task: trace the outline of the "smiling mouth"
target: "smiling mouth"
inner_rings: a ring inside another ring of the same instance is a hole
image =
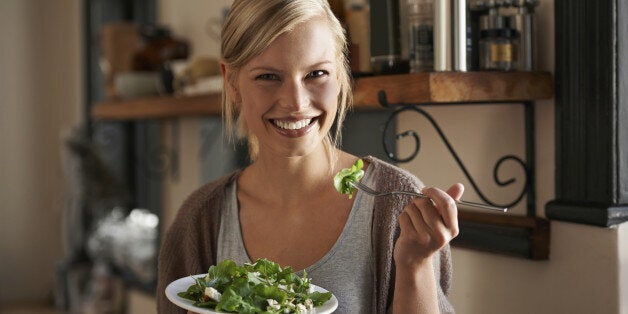
[[[310,125],[313,119],[309,118],[308,119],[304,119],[296,121],[292,121],[272,120],[273,124],[280,129],[289,130],[299,130],[305,128]]]

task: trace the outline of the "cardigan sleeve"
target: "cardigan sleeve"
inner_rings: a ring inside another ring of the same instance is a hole
[[[163,240],[158,259],[158,281],[156,295],[158,313],[186,313],[186,311],[170,302],[165,295],[165,290],[168,284],[177,279],[188,276],[207,272],[209,266],[214,265],[216,256],[215,249],[218,237],[220,222],[220,210],[224,194],[224,187],[234,175],[224,177],[206,185],[195,192],[184,202],[167,232]]]
[[[189,216],[179,215],[175,220],[169,229],[161,246],[158,261],[158,282],[156,296],[158,313],[186,313],[186,311],[172,303],[168,300],[165,294],[165,290],[168,284],[177,279],[187,276],[197,274],[203,272],[199,262],[200,258],[200,253],[194,244],[197,240],[193,227],[188,226]],[[182,209],[179,213],[183,214],[188,211]]]
[[[374,268],[376,272],[375,277],[376,286],[374,292],[375,302],[374,313],[385,313],[390,310],[394,293],[395,271],[393,256],[394,245],[400,233],[398,218],[404,207],[411,201],[412,197],[396,195],[391,197],[377,199],[374,206],[373,233],[373,249],[375,260]],[[375,170],[377,176],[376,189],[381,190],[410,189],[419,190],[425,185],[415,176],[407,171],[370,156],[365,158]],[[450,247],[446,246],[434,255],[434,270],[437,287],[438,302],[441,313],[455,313],[454,309],[448,299],[448,295],[451,287],[452,271],[452,265]]]

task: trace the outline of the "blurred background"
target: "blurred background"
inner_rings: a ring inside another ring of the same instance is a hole
[[[220,26],[231,0],[64,0],[60,1],[2,0],[0,4],[0,70],[0,307],[0,313],[155,313],[155,270],[160,238],[186,196],[204,183],[246,164],[245,148],[221,141],[220,117],[216,114],[125,117],[125,110],[96,114],[97,104],[131,104],[144,98],[181,97],[199,102],[202,108],[206,95],[219,92],[221,83],[217,67]],[[628,226],[623,222],[607,226],[552,220],[549,241],[549,257],[541,260],[454,246],[454,286],[451,300],[459,313],[628,313]],[[518,178],[517,183],[505,188],[494,183],[491,172],[497,158],[506,155],[526,156],[524,107],[492,103],[469,106],[429,106],[428,111],[435,118],[485,194],[499,203],[508,202],[522,189],[521,168],[505,166],[501,176]],[[421,156],[399,164],[421,178],[427,184],[443,188],[458,180],[467,186],[465,200],[482,201],[433,129],[420,115],[402,113],[391,124],[397,130],[414,130],[421,135]],[[545,205],[556,199],[556,106],[553,98],[535,101],[533,111],[535,151],[534,202],[539,218],[545,218]],[[388,155],[379,139],[392,110],[354,111],[347,122],[344,148],[358,155],[374,155],[386,160]],[[542,0],[534,5],[534,70],[555,73],[555,0]],[[345,13],[364,8],[364,1],[331,1]],[[400,141],[388,147],[403,157],[413,150],[412,144]],[[516,203],[508,215],[526,216],[526,200]],[[373,76],[372,70],[360,64],[355,58],[355,75]],[[354,56],[361,50],[353,45]]]

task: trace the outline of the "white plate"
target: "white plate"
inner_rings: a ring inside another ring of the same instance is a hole
[[[181,308],[195,312],[195,313],[208,314],[225,313],[223,312],[218,312],[210,309],[198,307],[193,305],[193,301],[178,296],[178,293],[186,291],[195,282],[193,278],[206,276],[206,274],[198,274],[200,275],[188,276],[174,281],[167,286],[165,292],[168,299]],[[330,299],[322,305],[315,308],[316,312],[314,313],[323,314],[332,313],[338,307],[338,299],[332,294]],[[312,284],[309,285],[313,290],[324,293],[329,291]]]

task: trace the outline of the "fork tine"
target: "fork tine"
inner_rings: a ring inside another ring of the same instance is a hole
[[[359,189],[369,194],[373,195],[377,195],[381,194],[380,192],[376,191],[364,184],[360,182],[351,181],[352,185],[358,189]]]
[[[357,181],[350,181],[350,184],[355,188],[359,190],[360,190],[364,191],[368,193],[370,192],[367,188],[366,190],[366,186],[361,183]]]

